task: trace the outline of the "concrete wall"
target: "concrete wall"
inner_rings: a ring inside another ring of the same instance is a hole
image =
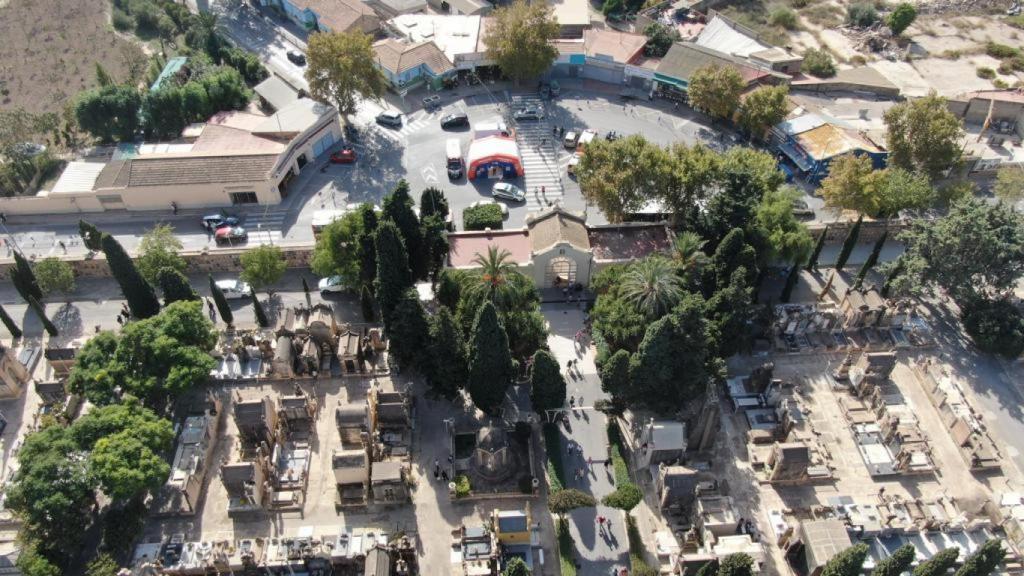
[[[862,223],[858,238],[858,243],[872,242],[878,239],[884,231],[888,230],[890,241],[895,235],[909,227],[909,223],[901,220],[888,221],[882,220],[869,220],[865,219]],[[856,219],[846,221],[834,222],[827,223],[828,228],[827,243],[840,243],[844,241]],[[814,223],[808,225],[808,230],[815,239],[826,228],[826,223]]]
[[[963,119],[966,124],[981,125],[988,116],[990,105],[992,108],[992,116],[993,120],[1014,121],[1024,112],[1024,103],[1012,102],[1004,102],[996,101],[993,106],[990,100],[982,98],[976,98],[968,101],[961,101],[951,100],[947,102],[948,109],[954,114]]]
[[[230,192],[255,192],[260,204],[275,204],[280,202],[280,196],[277,191],[275,183],[267,180],[244,183],[187,185],[155,186],[96,190],[97,195],[120,196],[123,201],[123,208],[130,210],[151,210],[168,209],[171,200],[176,202],[179,208],[195,208],[215,206],[232,206]]]
[[[36,196],[4,198],[2,202],[2,211],[9,215],[18,214],[50,214],[102,212],[104,208],[97,198],[92,192],[80,194],[64,194],[49,196]]]

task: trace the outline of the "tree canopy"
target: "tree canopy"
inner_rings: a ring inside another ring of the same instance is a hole
[[[500,323],[494,305],[487,300],[480,308],[473,325],[469,346],[469,391],[474,404],[485,413],[493,415],[497,413],[504,399],[506,391],[514,375],[512,359],[509,349],[508,338]]]
[[[863,543],[858,543],[840,552],[831,558],[824,566],[821,572],[821,576],[859,576],[864,562],[867,556],[869,549],[867,545]]]
[[[765,247],[758,252],[761,262],[790,262],[806,258],[810,251],[814,242],[806,226],[795,217],[792,210],[794,203],[799,197],[799,192],[789,187],[785,187],[775,190],[766,191],[754,213],[753,231],[759,238],[759,244]]]
[[[559,37],[560,31],[559,25],[552,15],[550,7],[543,3],[535,3],[529,4],[523,0],[516,0],[511,4],[503,6],[494,11],[492,15],[492,22],[486,29],[484,42],[487,47],[487,55],[501,70],[504,75],[517,82],[535,78],[550,68],[559,53],[550,41]]]
[[[1001,167],[997,172],[997,176],[994,188],[995,195],[1002,201],[1010,204],[1014,204],[1024,198],[1024,171],[1020,167],[1012,166]]]
[[[361,267],[362,263],[361,250],[361,242],[364,232],[362,211],[351,211],[324,227],[316,241],[311,261],[311,269],[318,275],[323,277],[340,276],[343,284],[351,289],[355,289],[362,285]]]
[[[530,376],[531,386],[530,396],[532,405],[535,411],[542,414],[547,410],[560,408],[564,406],[566,397],[566,384],[559,363],[551,353],[545,350],[539,350],[533,356],[533,362]]]
[[[355,114],[360,98],[377,100],[384,96],[388,82],[375,64],[376,60],[372,46],[373,38],[359,31],[349,33],[315,33],[309,37],[307,51],[308,65],[305,74],[312,95],[315,99],[333,104],[343,116]]]
[[[68,263],[55,257],[47,257],[38,262],[33,268],[36,279],[40,289],[44,295],[55,293],[69,294],[75,290],[74,272]]]
[[[116,140],[132,140],[140,125],[139,111],[142,97],[134,87],[127,85],[109,85],[81,92],[74,103],[75,117],[79,127],[104,142],[112,142]]]
[[[173,226],[166,224],[157,224],[144,235],[139,245],[139,254],[136,264],[141,275],[151,284],[157,284],[160,270],[164,268],[169,268],[183,274],[188,265],[180,255],[182,244],[175,234]]]
[[[405,291],[413,286],[413,279],[409,267],[408,257],[404,241],[398,228],[392,221],[386,220],[379,225],[375,234],[375,248],[377,259],[376,297],[381,309],[385,327],[389,324],[394,310]]]
[[[157,314],[161,308],[153,286],[142,277],[134,263],[117,240],[109,234],[102,235],[101,245],[111,272],[121,289],[133,316],[142,319],[148,318]]]
[[[894,217],[903,209],[926,209],[935,199],[935,192],[926,175],[910,172],[898,167],[892,167],[881,170],[874,170],[871,159],[866,156],[845,155],[831,161],[828,176],[822,181],[820,190],[827,206],[839,209],[850,209],[875,217]]]
[[[267,245],[263,245],[248,250],[241,255],[240,259],[242,267],[240,278],[251,285],[255,289],[268,288],[279,281],[283,276],[287,266],[283,251],[279,246]]]
[[[746,85],[738,71],[731,66],[722,66],[710,64],[698,69],[691,75],[687,92],[692,106],[717,119],[730,119],[740,105],[740,96]]]
[[[962,121],[948,109],[946,99],[933,93],[925,97],[908,100],[895,105],[883,114],[887,129],[886,142],[890,152],[889,164],[910,171],[918,171],[934,179],[960,160],[963,132]]]
[[[575,172],[584,196],[598,206],[611,221],[622,221],[628,213],[637,211],[650,201],[659,197],[668,186],[674,175],[675,167],[673,160],[666,150],[637,134],[610,141],[597,138],[587,145],[586,153],[582,155]]]
[[[593,496],[577,489],[570,488],[556,491],[549,495],[548,502],[549,510],[557,515],[562,516],[575,509],[592,507],[596,506],[597,502]]]
[[[759,139],[763,138],[767,130],[783,120],[787,112],[787,106],[788,86],[782,85],[780,86],[762,86],[755,89],[745,97],[739,107],[740,112],[739,123],[752,137]]]

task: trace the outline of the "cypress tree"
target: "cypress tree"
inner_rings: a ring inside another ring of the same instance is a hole
[[[717,560],[713,560],[706,563],[696,572],[696,576],[715,576],[718,571],[718,564]]]
[[[15,266],[10,269],[10,275],[13,285],[27,303],[30,297],[41,300],[43,296],[31,266],[26,258],[18,251],[13,251]]]
[[[453,311],[457,310],[461,295],[461,288],[455,276],[455,272],[450,269],[443,269],[438,276],[438,282],[435,294],[437,301],[442,305]]]
[[[418,293],[415,289],[409,288],[404,293],[394,309],[394,317],[401,320],[393,323],[392,327],[389,331],[389,350],[402,369],[422,369],[428,359],[427,349],[429,337],[429,324],[427,320],[426,313],[419,299]]]
[[[409,188],[406,180],[401,180],[394,190],[384,200],[382,210],[383,220],[391,220],[398,228],[404,241],[408,256],[408,263],[414,280],[427,279],[429,253],[423,241],[419,220],[413,208],[413,202],[409,194]]]
[[[744,553],[735,553],[729,555],[721,561],[717,575],[720,576],[753,576],[753,558]]]
[[[1003,560],[1006,553],[1002,546],[1001,540],[997,539],[993,539],[988,541],[983,545],[976,552],[966,559],[963,565],[955,574],[955,576],[987,576],[991,575]]]
[[[827,562],[821,571],[821,576],[859,576],[868,552],[868,545],[861,543],[852,546],[840,552]]]
[[[250,294],[254,310],[255,319],[260,327],[264,328],[268,327],[270,323],[262,304],[259,300],[257,295],[252,287],[250,287]]]
[[[157,281],[164,296],[165,306],[177,301],[199,301],[199,296],[190,284],[187,278],[180,272],[173,268],[165,267],[160,269],[157,275]]]
[[[898,276],[902,271],[904,266],[902,258],[898,258],[889,271],[883,283],[882,289],[880,291],[880,295],[885,298],[887,298],[891,289],[891,285],[894,278]]]
[[[362,235],[358,238],[360,262],[360,278],[364,285],[368,285],[372,293],[373,283],[377,275],[377,258],[375,244],[375,234],[379,224],[376,212],[371,204],[364,204],[360,207],[362,219]]]
[[[28,303],[29,305],[38,317],[47,333],[52,337],[56,337],[58,335],[58,331],[56,327],[45,314],[45,311],[39,301],[34,297],[30,296]]]
[[[863,218],[861,214],[849,231],[835,265],[836,271],[842,271],[857,242],[861,225]]]
[[[449,207],[448,202],[443,192],[435,187],[428,187],[421,192],[420,201],[420,214],[422,219],[432,215],[439,215],[443,223],[449,214]]]
[[[0,305],[0,320],[5,326],[14,338],[16,339],[21,337],[23,333],[3,307],[4,306]]]
[[[307,304],[307,306],[311,306],[311,296],[310,289],[305,276],[301,276],[301,281],[303,290]]]
[[[375,300],[369,286],[363,285],[360,292],[360,301],[362,313],[365,322],[370,323],[376,321]]]
[[[139,273],[134,263],[117,240],[109,234],[102,234],[102,249],[106,256],[108,265],[114,278],[118,282],[133,316],[138,319],[144,319],[157,315],[160,310],[160,304],[153,288]]]
[[[559,408],[565,405],[566,395],[566,384],[558,362],[551,353],[545,350],[538,350],[533,357],[533,365],[531,375],[531,388],[530,397],[533,410],[542,415],[548,410]]]
[[[377,258],[377,274],[376,291],[377,301],[380,307],[386,331],[390,329],[390,320],[393,312],[405,291],[413,286],[406,248],[399,229],[393,222],[385,221],[378,228],[376,234],[375,247]]]
[[[959,553],[959,549],[955,547],[950,547],[937,553],[929,560],[920,564],[913,572],[913,576],[943,576],[947,575],[950,569],[955,566]]]
[[[469,346],[468,363],[469,371],[468,386],[471,398],[476,406],[487,414],[496,415],[504,399],[506,391],[515,375],[506,332],[499,322],[494,305],[486,300],[479,310],[473,324]]]
[[[905,572],[909,571],[916,554],[915,549],[911,544],[906,544],[898,549],[889,557],[879,562],[871,574],[871,576],[899,576]]]
[[[800,267],[798,263],[794,262],[790,269],[789,273],[787,276],[783,290],[780,298],[781,302],[786,303],[790,302],[791,294],[799,279],[800,271]]]
[[[80,235],[83,241],[83,245],[89,250],[96,252],[100,251],[102,248],[102,233],[93,225],[83,220],[79,220],[79,229]]]
[[[466,348],[462,333],[451,311],[442,305],[431,321],[429,336],[429,347],[430,359],[427,372],[427,383],[434,392],[447,399],[454,399],[459,389],[465,386],[468,378],[468,370]]]
[[[210,290],[217,309],[224,323],[228,325],[233,325],[233,313],[222,290],[217,286],[211,275],[209,275]]]
[[[823,248],[828,231],[828,227],[827,224],[825,228],[819,236],[812,252],[806,265],[806,270],[811,271],[817,269],[818,263],[818,259]]]
[[[858,273],[856,281],[857,286],[861,285],[868,271],[872,269],[876,265],[885,242],[887,238],[888,231],[886,229],[875,243],[871,252]]]

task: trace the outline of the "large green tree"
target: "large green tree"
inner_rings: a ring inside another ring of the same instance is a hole
[[[154,285],[158,283],[158,276],[162,268],[170,268],[184,274],[188,264],[180,254],[182,245],[174,233],[174,228],[168,224],[157,224],[144,235],[139,245],[139,256],[137,260],[137,266],[140,273],[146,281]]]
[[[389,220],[385,220],[377,228],[375,242],[375,249],[377,257],[377,266],[376,295],[377,301],[380,306],[385,326],[389,326],[393,313],[405,291],[413,286],[413,281],[405,245],[398,227]]]
[[[533,79],[549,69],[559,53],[551,41],[559,37],[560,28],[549,7],[543,3],[535,3],[529,4],[523,0],[517,0],[511,4],[501,7],[492,14],[492,23],[486,27],[484,43],[487,47],[487,57],[499,67],[504,75],[516,82]]]
[[[835,266],[836,270],[840,271],[844,268],[858,241],[859,235],[863,220],[863,215],[860,215],[848,232],[840,251]]]
[[[629,378],[630,360],[630,353],[624,349],[620,349],[610,356],[600,367],[601,389],[616,400],[624,400],[630,394],[631,383]]]
[[[754,572],[753,568],[754,564],[753,558],[744,553],[734,553],[724,558],[721,562],[716,576],[753,576]]]
[[[690,102],[693,107],[706,113],[714,119],[730,119],[740,105],[740,96],[746,85],[742,77],[734,67],[726,65],[708,64],[696,70],[690,77],[687,92]]]
[[[996,181],[994,187],[994,191],[997,198],[1001,201],[1010,204],[1014,204],[1024,198],[1024,169],[1018,166],[1008,166],[1000,168],[997,172]]]
[[[914,222],[910,229],[898,235],[906,250],[897,260],[882,267],[883,274],[888,274],[898,267],[899,273],[891,278],[890,285],[893,294],[899,296],[928,294],[940,287],[961,303],[977,298],[994,299],[1008,294],[1024,274],[1024,217],[1005,206],[989,204],[980,200],[966,199],[955,203],[946,217],[933,220],[919,220]]]
[[[514,374],[513,362],[509,349],[508,338],[499,321],[496,309],[492,303],[488,301],[482,305],[475,319],[469,344],[468,366],[469,370],[468,387],[473,403],[485,413],[493,415],[498,412]]]
[[[761,86],[746,95],[739,107],[739,123],[753,138],[760,139],[764,138],[769,128],[773,127],[785,118],[787,111],[788,86],[782,85],[780,86]]]
[[[74,103],[75,118],[79,127],[105,143],[116,140],[133,140],[140,124],[140,116],[139,112],[142,100],[138,90],[128,85],[110,85],[81,92]]]
[[[164,295],[165,305],[184,300],[189,301],[194,301],[199,300],[199,296],[190,284],[188,279],[178,270],[171,268],[163,268],[158,271],[157,278],[157,283]]]
[[[407,250],[410,270],[414,280],[425,280],[430,267],[430,256],[429,247],[425,245],[419,220],[414,209],[414,205],[409,193],[409,186],[405,180],[401,180],[392,192],[384,198],[382,210],[382,219],[391,221],[398,227]]]
[[[662,194],[674,180],[676,172],[672,156],[663,148],[645,139],[642,135],[635,134],[612,141],[596,139],[587,144],[586,151],[581,157],[575,172],[584,196],[599,207],[610,221],[622,221],[630,213],[635,212]]]
[[[954,576],[988,576],[994,573],[996,569],[1003,561],[1007,551],[1003,548],[1001,539],[997,538],[993,538],[985,543],[973,554],[966,559],[962,567],[956,572]]]
[[[742,268],[747,272],[746,280],[748,284],[752,285],[757,275],[757,254],[755,249],[746,242],[746,235],[742,228],[733,228],[721,241],[711,257],[707,275],[709,288],[706,293],[711,294],[720,289],[724,289],[731,281],[735,270]]]
[[[465,386],[468,379],[467,351],[464,339],[452,313],[447,307],[442,305],[431,319],[428,346],[429,360],[427,374],[427,382],[432,391],[447,399],[453,399],[461,388]]]
[[[889,164],[912,171],[918,171],[934,179],[960,159],[963,133],[962,121],[948,109],[946,100],[933,92],[927,96],[908,100],[890,108],[884,114],[887,131],[886,143],[890,153]]]
[[[140,495],[149,490],[154,490],[165,482],[171,469],[160,453],[170,448],[172,436],[170,423],[165,421],[167,433],[165,445],[156,450],[149,446],[132,431],[128,430],[99,439],[90,453],[90,469],[107,495],[113,498],[126,499]]]
[[[950,547],[938,552],[928,560],[921,563],[913,570],[913,576],[947,576],[950,570],[955,566],[960,550],[956,547]]]
[[[233,312],[223,292],[213,279],[212,275],[208,275],[210,292],[218,312],[223,322],[229,326],[233,325]]]
[[[152,285],[143,278],[134,263],[117,240],[109,234],[102,234],[101,246],[112,274],[119,285],[133,316],[139,319],[149,318],[157,314],[160,310],[160,304]]]
[[[429,361],[428,352],[430,326],[424,309],[419,299],[418,291],[410,287],[404,292],[394,308],[393,316],[394,320],[391,324],[389,330],[389,349],[393,357],[403,370],[423,370]]]
[[[343,116],[355,114],[360,98],[375,100],[382,98],[387,88],[387,81],[376,65],[376,57],[372,46],[373,38],[357,31],[349,33],[315,33],[310,36],[307,49],[308,65],[305,75],[312,96],[317,100],[333,104]]]
[[[651,319],[659,318],[676,305],[685,294],[682,278],[676,273],[676,269],[671,260],[660,256],[650,256],[633,264],[621,279],[621,295],[635,306],[638,312]]]
[[[519,556],[514,556],[508,562],[502,572],[502,576],[530,576],[530,570],[524,561]]]
[[[704,235],[713,242],[722,239],[731,229],[746,227],[766,194],[779,188],[784,183],[784,176],[778,168],[777,161],[771,154],[745,147],[732,147],[721,157],[720,172],[717,184],[718,191],[710,199],[704,212]]]
[[[902,209],[925,209],[933,203],[937,196],[926,175],[910,172],[898,167],[892,167],[882,170],[874,170],[871,159],[865,156],[844,155],[830,162],[829,175],[822,182],[820,190],[827,206],[838,209],[850,209],[876,217],[895,217]]]
[[[821,572],[821,576],[859,576],[862,572],[862,567],[870,548],[865,543],[858,543],[840,552],[831,558],[824,566]]]
[[[47,257],[38,262],[33,268],[40,290],[46,295],[56,293],[69,294],[75,290],[75,282],[74,273],[69,263],[54,257]]]
[[[267,245],[263,245],[248,250],[241,255],[240,260],[242,268],[240,278],[255,289],[268,289],[282,278],[287,267],[287,263],[283,251],[279,246]]]
[[[562,518],[568,513],[575,509],[593,507],[598,503],[592,495],[577,489],[570,488],[557,491],[551,494],[548,499],[548,506],[550,511]]]
[[[909,544],[900,547],[887,558],[878,562],[870,576],[899,576],[909,571],[914,560],[916,554],[914,546]]]
[[[792,208],[799,195],[797,191],[788,187],[783,187],[776,190],[766,192],[755,210],[753,223],[751,227],[752,232],[762,249],[758,251],[759,261],[764,264],[775,262],[787,262],[806,258],[814,242],[806,226],[793,215]]]
[[[540,414],[544,414],[546,410],[557,409],[564,406],[566,397],[566,383],[558,362],[552,354],[545,350],[539,350],[534,354],[530,377],[531,388],[530,396],[533,409]]]
[[[100,251],[102,248],[101,239],[102,241],[102,233],[92,224],[83,220],[79,220],[79,233],[83,241],[84,246],[88,249],[95,252]]]
[[[13,253],[15,263],[9,272],[14,287],[26,302],[31,298],[41,300],[43,296],[43,292],[39,285],[36,277],[31,265],[20,251],[15,250]]]
[[[747,271],[741,266],[733,271],[728,284],[716,291],[707,302],[708,319],[717,331],[720,355],[726,357],[745,350],[749,347],[750,333],[749,325],[753,315],[752,298],[752,289],[747,280]]]
[[[358,239],[359,273],[359,277],[363,286],[372,289],[377,275],[376,269],[377,257],[375,245],[375,234],[379,223],[376,210],[372,204],[365,203],[360,206],[359,211],[362,221],[362,232]]]
[[[347,213],[341,218],[330,223],[322,229],[316,241],[311,261],[311,269],[318,275],[323,277],[340,276],[343,284],[351,289],[356,289],[367,281],[362,278],[362,253],[365,235],[363,214],[361,210]],[[372,236],[369,236],[369,244],[372,249]],[[376,257],[371,249],[370,256]]]

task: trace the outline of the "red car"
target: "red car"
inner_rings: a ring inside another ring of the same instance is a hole
[[[356,152],[351,148],[347,147],[330,155],[330,162],[337,164],[350,164],[356,161]]]

